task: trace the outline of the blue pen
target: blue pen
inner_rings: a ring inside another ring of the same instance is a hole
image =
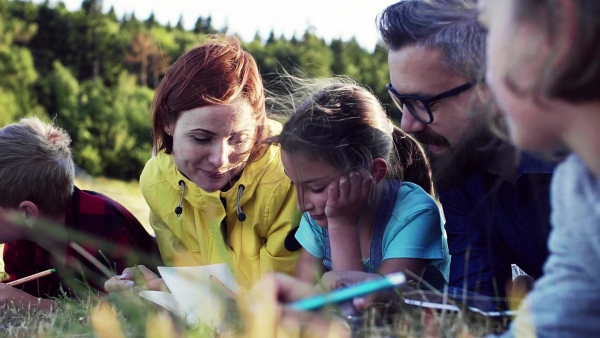
[[[296,310],[307,311],[316,310],[327,305],[335,303],[339,303],[386,289],[395,287],[406,282],[406,278],[404,272],[396,272],[379,279],[367,281],[356,285],[338,289],[326,294],[310,297],[289,304],[290,307]]]

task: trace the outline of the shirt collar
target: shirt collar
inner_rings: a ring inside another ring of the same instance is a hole
[[[522,152],[521,158],[518,170],[518,175],[525,174],[552,174],[557,164],[556,162],[549,161],[543,160],[536,155],[529,153]]]

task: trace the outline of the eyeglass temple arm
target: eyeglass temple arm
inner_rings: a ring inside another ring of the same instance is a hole
[[[430,98],[428,101],[430,102],[440,100],[449,97],[457,95],[464,91],[465,91],[476,85],[480,81],[476,80],[472,80],[464,84],[445,92]]]

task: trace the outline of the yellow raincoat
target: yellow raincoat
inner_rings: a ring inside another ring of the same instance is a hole
[[[171,266],[194,265],[206,265],[218,263],[228,263],[240,286],[249,287],[267,272],[276,271],[294,274],[300,252],[297,247],[285,248],[285,239],[291,236],[290,231],[298,225],[301,215],[297,208],[297,197],[294,189],[284,172],[280,159],[280,149],[276,146],[270,146],[261,158],[247,165],[238,181],[227,191],[206,192],[180,173],[174,163],[172,156],[161,152],[148,161],[140,177],[140,184],[143,195],[150,208],[150,222],[155,232],[164,263]],[[270,133],[279,131],[282,125],[269,119]],[[175,214],[182,195],[182,181],[185,186],[179,217]],[[240,222],[238,203],[246,219]],[[237,201],[241,184],[245,187]]]

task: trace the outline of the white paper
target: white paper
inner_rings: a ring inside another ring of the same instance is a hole
[[[213,275],[234,293],[238,293],[238,285],[226,263],[202,266],[178,267],[158,267],[159,272],[170,292],[148,291],[141,291],[139,295],[183,316],[189,324],[194,325],[200,323],[215,327],[222,322],[225,310],[224,293],[218,290],[210,280],[210,276]]]
[[[422,307],[448,311],[461,312],[461,308],[455,305],[450,304],[446,304],[431,302],[408,299],[403,299],[406,304],[418,306]],[[468,307],[467,309],[485,316],[492,317],[515,316],[517,311],[484,311],[478,308],[474,307]]]

